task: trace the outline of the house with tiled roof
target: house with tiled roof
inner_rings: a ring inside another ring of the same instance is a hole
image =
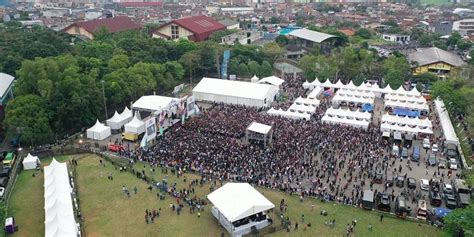
[[[129,30],[140,29],[142,26],[134,22],[126,16],[119,16],[117,17],[108,18],[102,19],[98,19],[87,21],[83,21],[75,22],[63,29],[63,31],[69,34],[74,35],[80,36],[89,39],[94,39],[94,33],[101,29],[102,27],[107,28],[108,32],[113,33],[125,31]]]
[[[461,57],[455,54],[435,47],[429,48],[424,48],[408,54],[408,59],[412,66],[412,71],[415,75],[426,72],[434,73],[443,78],[449,74],[450,74],[453,69],[463,66],[465,63],[461,58]]]
[[[200,15],[198,16],[185,17],[175,20],[163,25],[158,28],[152,33],[152,37],[157,38],[161,38],[169,40],[176,40],[182,38],[188,39],[196,42],[203,41],[207,40],[212,33],[226,29],[226,26],[212,18],[204,15]]]

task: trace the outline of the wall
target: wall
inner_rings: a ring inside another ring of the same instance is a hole
[[[90,33],[83,28],[82,27],[74,26],[65,31],[65,32],[72,35],[81,35],[88,38],[89,39],[93,40],[93,34]]]
[[[431,70],[444,70],[451,71],[454,67],[451,66],[451,65],[441,62],[436,63],[427,65],[420,66],[413,69],[413,74],[416,75],[421,73],[428,72]]]
[[[158,32],[167,36],[171,37],[171,26],[176,24],[170,24],[166,26],[158,29],[157,32]],[[179,38],[183,38],[188,39],[188,36],[193,35],[193,33],[187,30],[180,26],[178,26],[179,32]],[[163,38],[157,34],[153,34],[153,37],[156,38]],[[178,40],[177,38],[176,40]]]

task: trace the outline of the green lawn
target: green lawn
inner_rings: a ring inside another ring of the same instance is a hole
[[[449,0],[422,0],[421,3],[425,5],[444,5],[451,4]]]
[[[22,171],[19,175],[10,199],[7,216],[14,216],[18,226],[19,226],[19,231],[14,235],[17,236],[31,237],[38,236],[44,236],[44,177],[41,171],[37,176],[33,178],[33,174],[37,171],[28,170],[26,171]],[[43,166],[48,164],[51,162],[52,158],[51,158],[41,160]],[[65,161],[70,157],[62,156],[55,158],[59,161]]]
[[[160,201],[156,196],[157,190],[149,192],[145,183],[128,172],[120,172],[107,162],[105,167],[100,167],[98,157],[92,155],[78,160],[79,165],[77,166],[79,194],[85,229],[87,236],[219,236],[224,230],[220,228],[210,212],[210,205],[206,206],[199,219],[196,214],[191,214],[186,206],[178,217],[168,206],[176,201],[167,196],[165,201]],[[280,231],[270,236],[342,236],[345,231],[345,226],[355,218],[358,222],[355,231],[355,236],[443,236],[443,232],[431,227],[386,216],[383,222],[379,222],[379,215],[373,212],[331,203],[325,203],[312,199],[300,203],[298,198],[281,192],[263,189],[258,189],[277,206],[282,198],[288,203],[288,214],[293,224],[298,221],[300,226],[298,231]],[[31,177],[32,172],[22,172],[15,189],[10,208],[10,213],[14,213],[20,227],[19,236],[42,236],[44,232],[43,185],[43,176]],[[199,177],[191,174],[186,174],[186,184],[183,177],[178,179],[169,172],[167,176],[162,173],[159,167],[153,176],[157,181],[166,178],[170,184],[176,182],[178,187],[186,187],[190,180]],[[145,209],[157,209],[162,208],[162,215],[151,224],[146,224],[144,219]],[[127,199],[122,192],[122,185],[127,185],[132,192],[134,186],[138,187],[138,194]],[[196,189],[196,195],[203,198],[209,191],[209,184]],[[140,172],[143,168],[147,174],[151,175],[150,166],[140,163],[133,167]],[[312,226],[304,231],[301,221],[301,214],[305,214],[305,222],[311,222]],[[336,219],[336,227],[332,229],[324,225],[325,220]],[[329,215],[323,218],[319,214],[322,209],[328,211]],[[280,225],[278,218],[273,215],[275,227]],[[113,173],[114,181],[106,179],[109,173]],[[373,224],[373,231],[369,232],[367,225]],[[315,209],[311,211],[311,204],[315,205]]]

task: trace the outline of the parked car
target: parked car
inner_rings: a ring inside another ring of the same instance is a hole
[[[418,146],[414,146],[413,150],[413,154],[411,158],[414,161],[418,162],[420,159],[420,155],[421,155],[420,151],[420,147]]]
[[[457,163],[456,159],[452,158],[450,159],[449,160],[449,169],[456,170],[457,170]]]
[[[431,148],[431,151],[434,153],[438,152],[439,149],[437,144],[433,144]]]
[[[0,172],[0,177],[9,177],[11,170],[11,168],[7,166],[4,166],[2,170]]]
[[[423,148],[428,149],[431,147],[430,140],[428,138],[424,138],[423,141]]]
[[[445,197],[446,207],[450,209],[454,209],[457,208],[458,205],[457,200],[455,196],[451,194],[445,194],[444,197]]]
[[[447,161],[444,159],[439,159],[438,162],[438,166],[440,169],[444,169],[447,168]]]
[[[390,212],[391,208],[390,203],[390,199],[388,194],[386,193],[379,193],[378,196],[378,202],[377,209],[384,211]]]
[[[429,181],[426,179],[420,179],[420,189],[425,191],[429,191],[430,185],[429,186]]]
[[[437,162],[436,161],[436,157],[435,153],[431,152],[430,151],[428,158],[428,164],[431,166],[436,166]]]
[[[7,185],[8,181],[8,177],[0,177],[0,187],[4,187],[4,189]]]
[[[393,145],[392,150],[392,155],[396,157],[399,157],[400,154],[399,153],[400,151],[398,146],[397,145]]]
[[[440,196],[439,192],[430,192],[430,201],[431,205],[436,207],[440,207],[442,203],[441,194]]]
[[[448,144],[447,147],[447,155],[448,159],[454,158],[455,159],[459,158],[458,157],[457,147],[456,146],[452,144]]]
[[[402,158],[406,159],[407,157],[408,159],[408,149],[405,147],[402,148],[402,153],[401,154]]]
[[[382,184],[383,180],[383,174],[379,172],[380,173],[376,173],[374,179],[374,183],[381,184]]]
[[[404,187],[405,179],[404,177],[399,175],[399,176],[396,177],[396,184],[395,184],[396,186],[401,188]]]
[[[427,219],[428,214],[426,202],[425,200],[419,200],[418,202],[418,206],[416,215],[418,219],[425,220]]]
[[[407,187],[411,189],[416,189],[416,179],[410,177],[408,178],[407,179]]]
[[[444,183],[442,187],[443,189],[443,193],[446,194],[454,194],[454,190],[451,184],[447,183]]]
[[[441,184],[440,180],[436,179],[431,179],[430,182],[430,190],[433,192],[440,192],[441,190]]]

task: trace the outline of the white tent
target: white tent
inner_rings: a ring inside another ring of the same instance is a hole
[[[258,83],[263,84],[268,84],[273,85],[279,87],[285,82],[284,80],[278,77],[274,76],[269,76],[271,77],[265,77],[259,80]]]
[[[29,153],[28,153],[27,157],[25,157],[22,163],[23,164],[23,168],[26,170],[36,169],[37,165],[40,164],[40,161],[38,157],[36,156],[34,156]]]
[[[262,134],[266,134],[270,131],[272,127],[268,125],[263,124],[255,122],[252,122],[247,129],[248,130],[257,133]]]
[[[267,107],[272,103],[279,90],[277,86],[255,83],[209,78],[203,78],[194,88],[192,92],[196,101],[201,101],[249,106],[256,107]]]
[[[312,90],[309,94],[308,97],[310,99],[315,99],[323,92],[323,88],[319,86],[315,86],[317,87],[313,87],[315,88],[313,89]]]
[[[447,110],[444,103],[441,99],[438,98],[434,101],[437,114],[440,120],[440,122],[444,137],[446,141],[446,144],[452,144],[457,145],[459,144],[459,140],[456,134]]]
[[[50,165],[44,168],[44,194],[45,202],[44,206],[45,210],[45,237],[77,237],[79,233],[77,223],[75,222],[73,206],[71,194],[72,190],[69,182],[69,178],[66,163],[60,163],[53,159]]]
[[[310,89],[311,83],[310,83],[307,81],[306,80],[303,84],[303,88],[306,89]]]
[[[266,112],[270,115],[283,117],[293,119],[301,119],[310,120],[311,116],[311,115],[306,113],[302,113],[287,111],[281,110],[283,109],[276,110],[272,108]]]
[[[126,106],[121,114],[120,112],[120,116],[127,121],[124,123],[126,123],[130,122],[133,118],[133,114],[131,110],[127,108]]]
[[[346,117],[335,116],[331,116],[327,114],[326,114],[322,117],[321,121],[326,123],[335,124],[339,124],[356,127],[361,128],[368,129],[370,122],[366,120],[358,120],[354,118],[350,119]]]
[[[226,218],[229,222],[233,222],[261,212],[266,211],[275,207],[273,203],[272,203],[248,183],[228,183],[206,196],[212,204],[219,210],[220,214]]]
[[[121,129],[122,126],[126,123],[126,119],[122,118],[118,112],[116,110],[114,114],[111,118],[110,118],[106,120],[107,125],[113,130],[117,130]]]
[[[314,105],[310,105],[298,104],[295,103],[291,105],[288,110],[292,112],[296,112],[303,113],[313,114],[315,112],[316,108]]]
[[[132,120],[129,123],[125,124],[125,132],[128,133],[141,134],[145,132],[145,123],[138,118],[138,113],[136,113]]]
[[[311,105],[315,107],[319,106],[320,102],[318,99],[314,99],[308,98],[299,97],[294,101],[294,105],[295,104],[301,105],[299,104],[307,105]]]
[[[406,102],[399,101],[385,100],[384,103],[385,107],[399,108],[403,108],[415,110],[420,111],[429,111],[429,107],[427,103],[417,103],[405,101]]]
[[[89,139],[98,140],[102,140],[110,136],[111,134],[111,128],[104,125],[97,120],[95,125],[87,130],[87,138]]]
[[[260,80],[259,79],[255,74],[251,79],[251,83],[256,83]]]

